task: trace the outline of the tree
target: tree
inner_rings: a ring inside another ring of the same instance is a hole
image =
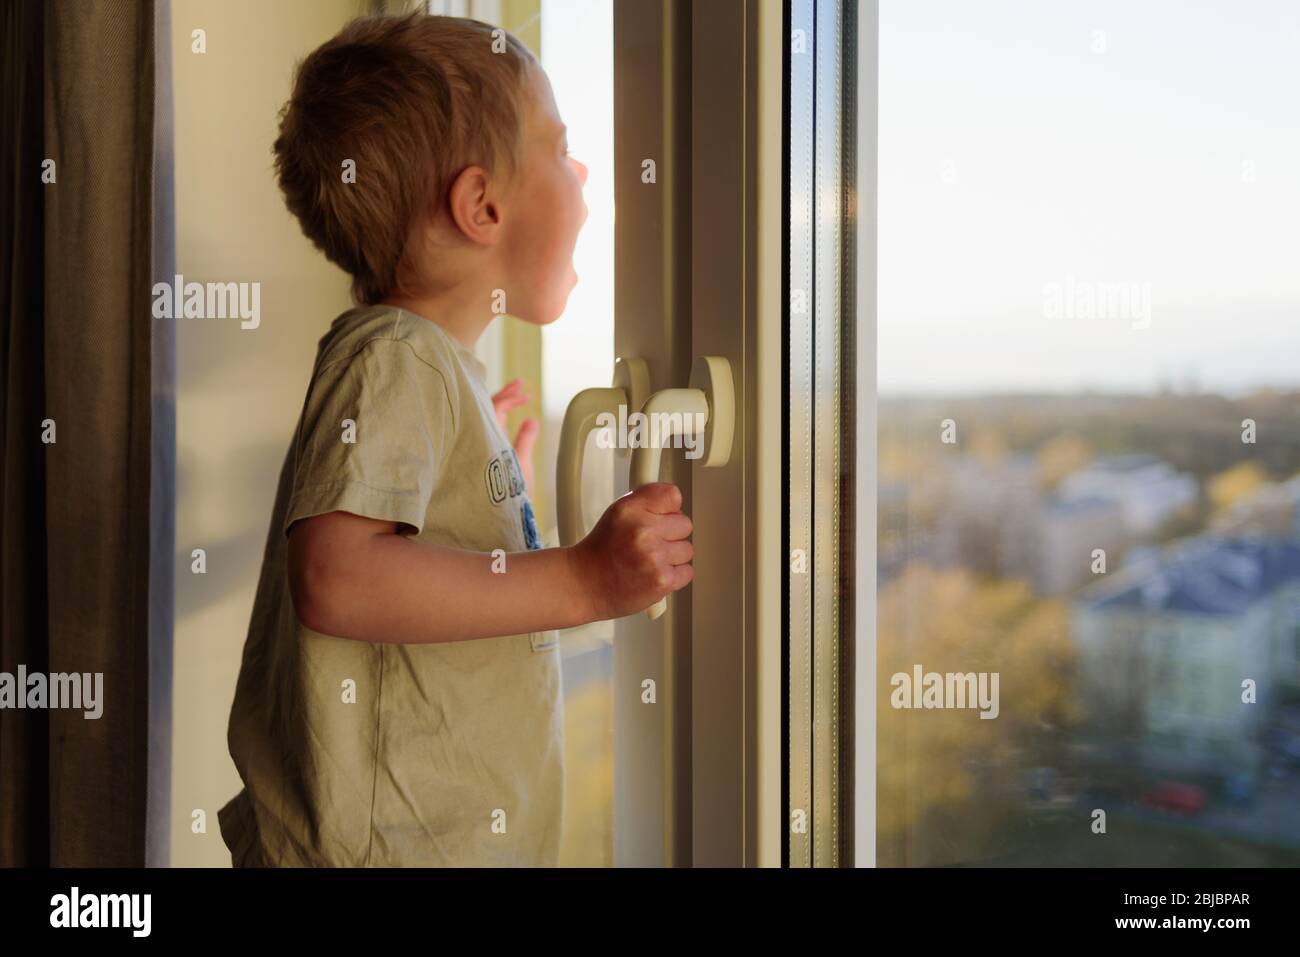
[[[1268,471],[1258,462],[1248,460],[1239,463],[1211,477],[1207,483],[1207,494],[1215,511],[1225,511],[1241,500],[1256,492],[1271,481]]]
[[[1073,655],[1064,603],[1035,597],[1027,582],[1007,579],[981,579],[964,570],[941,570],[914,563],[880,590],[878,606],[878,704],[877,825],[881,863],[934,865],[976,860],[986,851],[988,838],[1017,805],[1023,769],[1053,764],[1075,714],[1070,692]],[[977,710],[900,710],[891,706],[892,676],[911,672],[916,664],[926,672],[999,673],[999,715],[993,720],[981,719]]]

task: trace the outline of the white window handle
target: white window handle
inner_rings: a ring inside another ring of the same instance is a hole
[[[581,540],[586,533],[581,500],[584,453],[588,436],[597,426],[598,419],[603,413],[619,418],[619,406],[627,407],[629,413],[639,410],[649,394],[649,369],[644,359],[619,357],[616,361],[612,387],[586,389],[576,394],[567,407],[562,426],[556,466],[557,521],[561,546],[571,546]],[[620,450],[618,454],[627,455],[627,450]]]
[[[662,448],[671,445],[674,434],[686,439],[698,439],[703,452],[695,459],[706,467],[723,467],[729,462],[735,427],[735,394],[730,365],[726,358],[718,356],[698,356],[691,371],[690,388],[662,390],[650,396],[642,409],[648,423],[649,443],[633,449],[630,470],[630,484],[633,489],[659,480]],[[657,619],[666,611],[666,596],[646,610],[647,617]]]

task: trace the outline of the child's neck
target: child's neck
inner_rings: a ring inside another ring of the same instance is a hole
[[[408,297],[394,295],[381,300],[385,304],[396,306],[434,323],[472,352],[478,340],[494,318],[491,291],[461,285],[441,292]]]

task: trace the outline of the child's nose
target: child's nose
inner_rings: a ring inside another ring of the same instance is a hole
[[[586,166],[575,158],[573,161],[576,167],[580,184],[581,185],[585,186],[588,176],[588,170]]]

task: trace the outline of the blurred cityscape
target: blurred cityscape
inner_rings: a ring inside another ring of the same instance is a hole
[[[1265,390],[1237,400],[1214,394],[1031,396],[962,398],[881,398],[879,420],[878,571],[878,860],[881,865],[1220,866],[1300,865],[1300,395]],[[1000,672],[1001,715],[989,722],[968,711],[896,710],[890,706],[889,677],[919,665],[938,672]],[[1105,810],[1105,834],[1094,833],[1094,809]],[[945,419],[956,425],[955,442],[942,442]]]

